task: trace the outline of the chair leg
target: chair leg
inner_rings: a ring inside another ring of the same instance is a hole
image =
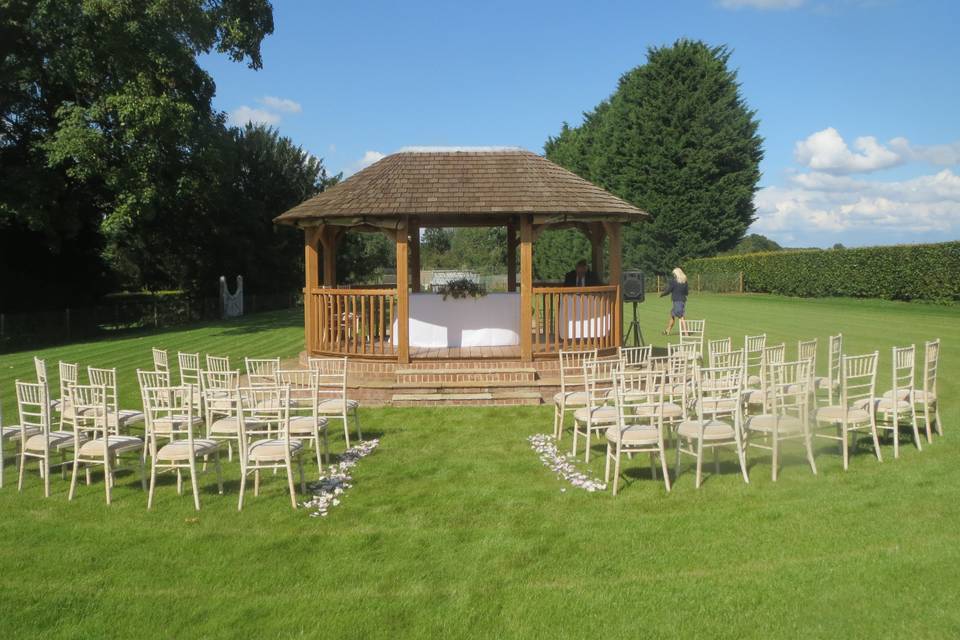
[[[554,404],[553,429],[553,434],[555,438],[559,443],[560,437],[560,432],[558,416],[558,405]]]
[[[666,453],[661,442],[659,453],[661,468],[665,485],[667,492],[671,492],[671,481],[669,475],[667,463],[666,458]]]
[[[156,467],[156,459],[151,459],[150,477],[148,493],[148,499],[147,508],[149,511],[152,507],[155,490],[157,472]]]
[[[604,477],[604,482],[609,484],[610,480],[609,476],[610,472],[611,446],[609,442],[607,443],[606,454],[605,466]]]
[[[703,446],[703,439],[698,437],[697,446],[697,458],[696,465],[695,488],[699,489],[701,485],[702,477]]]
[[[70,488],[68,494],[68,501],[72,501],[75,495],[77,476],[79,463],[75,459],[72,467]]]
[[[879,442],[877,426],[875,416],[871,420],[870,425],[872,438],[874,445],[875,454],[878,460],[882,462],[882,457]]]
[[[189,464],[190,476],[195,507],[196,512],[201,510],[198,484],[196,460],[195,458],[191,458]]]
[[[779,444],[780,440],[775,433],[772,440],[772,449],[771,453],[772,459],[772,466],[771,477],[773,482],[776,482],[778,478],[779,456]]]
[[[591,439],[592,427],[591,423],[588,422],[586,427],[585,438],[585,462],[589,464],[590,456],[590,451],[592,443]]]
[[[841,443],[843,459],[843,467],[845,471],[848,470],[849,458],[849,449],[847,428],[846,425],[841,425],[842,435],[842,439]]]
[[[936,430],[938,435],[942,437],[943,435],[942,425],[940,415],[939,406],[939,402],[935,402],[935,416]]]
[[[572,444],[571,455],[575,457],[577,452],[578,431],[578,425],[575,419],[574,421],[574,429],[573,433]]]
[[[315,450],[316,458],[318,466],[318,476],[322,478],[323,468],[321,460],[321,453],[320,440],[319,433],[314,432],[314,436],[313,443]]]
[[[620,476],[621,454],[620,446],[619,443],[616,449],[613,483],[613,495],[616,496],[618,491]]]
[[[259,498],[260,480],[260,469],[255,467],[254,474],[254,496]]]
[[[177,485],[177,492],[178,496],[183,496],[183,484],[182,471],[179,467],[176,469]]]
[[[895,407],[893,414],[893,438],[894,458],[899,459],[899,407]],[[893,400],[896,404],[896,399]]]
[[[677,435],[676,440],[676,451],[675,474],[675,479],[679,478],[680,471],[681,457],[681,439],[678,433]]]
[[[817,471],[815,461],[812,445],[812,436],[808,431],[805,436],[805,445],[807,456],[808,461],[810,465],[812,471],[814,475],[817,475]]]
[[[110,464],[110,457],[108,454],[104,459],[104,479],[105,487],[106,503],[109,507],[111,503],[112,497],[112,488],[113,482],[111,481],[112,477],[112,472]]]
[[[295,509],[297,508],[292,466],[291,462],[288,458],[285,462],[286,469],[289,489],[291,500],[292,507]]]
[[[916,408],[914,404],[911,404],[911,423],[914,437],[914,441],[916,446],[918,450],[922,451],[922,447],[920,438]]]
[[[350,446],[350,440],[348,424],[346,410],[342,415],[343,424],[344,428],[345,440],[345,445],[348,450]]]
[[[929,403],[925,401],[923,404],[924,408],[924,419],[926,432],[926,436],[928,444],[932,442],[932,436],[930,420],[930,408]]]
[[[742,475],[745,483],[749,484],[749,477],[746,463],[744,446],[740,440],[737,437],[734,442],[736,447]]]
[[[239,492],[238,507],[238,511],[242,511],[244,498],[247,479],[247,473],[245,465],[241,465],[241,482]]]
[[[18,475],[18,492],[22,491],[23,482],[25,469],[26,455],[25,449],[22,449],[20,457],[20,461]]]
[[[45,497],[50,497],[50,474],[49,455],[48,451],[42,460],[42,468],[44,476],[44,493]]]
[[[217,479],[218,491],[218,495],[224,495],[223,484],[221,458],[219,448],[215,451],[215,470]]]

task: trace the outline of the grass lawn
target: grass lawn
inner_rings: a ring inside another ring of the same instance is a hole
[[[362,409],[364,435],[382,437],[381,447],[354,469],[355,485],[325,520],[289,508],[282,479],[267,476],[264,493],[237,514],[238,467],[226,466],[226,496],[217,496],[212,473],[204,479],[202,512],[195,514],[189,494],[179,498],[169,477],[158,486],[155,508],[148,514],[136,474],[120,476],[112,507],[106,507],[100,478],[67,503],[68,483],[54,477],[51,499],[42,499],[42,485],[34,470],[18,495],[11,464],[0,500],[0,637],[86,638],[93,637],[385,637],[621,638],[646,636],[771,637],[960,637],[960,499],[960,402],[960,308],[854,300],[800,300],[774,297],[693,295],[687,308],[691,318],[708,318],[708,338],[766,331],[771,342],[787,340],[792,355],[798,338],[820,337],[820,370],[826,366],[826,337],[843,330],[848,353],[881,350],[880,389],[889,386],[889,347],[936,337],[944,339],[940,389],[946,434],[919,453],[905,439],[899,461],[887,441],[879,464],[864,441],[844,474],[835,444],[819,441],[817,478],[811,475],[799,448],[788,448],[779,482],[771,483],[768,458],[752,454],[750,486],[743,483],[728,452],[720,476],[705,464],[706,482],[696,491],[688,463],[670,495],[651,479],[645,462],[626,462],[629,479],[617,498],[567,487],[540,464],[525,437],[550,430],[552,407],[482,408]],[[299,315],[282,312],[164,332],[44,349],[53,375],[59,358],[119,368],[124,405],[137,406],[135,367],[150,367],[150,346],[232,355],[293,356],[301,349],[303,333]],[[0,390],[6,423],[15,421],[13,379],[33,379],[32,351],[0,356]],[[646,338],[658,344],[670,304],[661,298],[641,305]],[[588,468],[602,475],[602,455]],[[344,447],[334,428],[334,452]]]

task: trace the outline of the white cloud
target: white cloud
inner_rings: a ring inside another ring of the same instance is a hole
[[[280,123],[281,117],[277,114],[263,109],[253,108],[242,104],[241,106],[228,113],[228,120],[231,125],[238,126],[243,126],[250,122],[254,124],[261,124],[274,125]]]
[[[722,8],[735,10],[740,9],[775,10],[795,9],[804,4],[804,0],[719,0],[718,3]]]
[[[330,153],[336,153],[336,145],[331,143],[328,148]]]
[[[752,229],[760,233],[772,233],[782,237],[789,234],[846,233],[851,234],[891,231],[908,240],[910,235],[934,232],[953,237],[960,233],[960,177],[948,168],[937,173],[902,181],[862,180],[816,172],[793,176],[789,185],[768,187],[760,190],[755,199],[759,218]]]
[[[284,113],[302,113],[302,106],[298,102],[288,99],[271,96],[265,96],[258,102],[276,111]]]
[[[882,145],[872,136],[859,137],[854,140],[853,146],[859,153],[853,152],[836,129],[830,127],[812,134],[805,139],[796,143],[794,154],[797,161],[813,170],[839,174],[869,172],[896,166],[905,160],[900,154]]]
[[[960,141],[946,144],[932,145],[913,145],[905,138],[899,137],[890,140],[889,146],[904,157],[916,161],[926,162],[938,165],[953,165],[960,164]]]
[[[345,175],[350,175],[357,172],[387,156],[384,153],[373,150],[367,150],[360,159],[350,165],[348,165],[344,171]]]

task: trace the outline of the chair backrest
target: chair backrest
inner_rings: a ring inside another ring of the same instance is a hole
[[[285,385],[262,386],[243,387],[239,388],[240,402],[240,419],[238,423],[241,445],[243,449],[242,460],[246,460],[249,443],[253,440],[266,438],[283,440],[287,443],[286,451],[289,452],[290,435],[289,430],[289,409],[290,405],[289,388]]]
[[[915,376],[916,366],[915,361],[916,349],[914,344],[907,347],[892,347],[892,393],[894,398],[901,399],[912,398],[915,387]]]
[[[879,352],[875,352],[870,354],[847,356],[842,357],[841,405],[848,408],[855,402],[866,400],[869,410],[873,411],[873,401],[875,397],[875,390]]]
[[[247,381],[250,386],[272,386],[276,384],[276,371],[280,369],[280,358],[245,358],[245,366],[247,377]]]
[[[618,355],[626,369],[632,369],[645,368],[652,354],[652,345],[629,347],[618,347]]]
[[[650,424],[658,427],[662,439],[662,431],[665,372],[649,369],[640,370],[621,370],[615,376],[615,392],[614,397],[618,418],[618,426],[623,429],[636,424]]]
[[[148,387],[165,387],[170,386],[170,376],[169,371],[158,370],[148,371],[138,369],[137,372],[138,383],[141,389]]]
[[[712,355],[710,363],[710,368],[724,368],[737,367],[744,368],[746,363],[745,353],[742,348],[735,351],[717,352]]]
[[[172,438],[177,435],[185,435],[191,456],[195,456],[194,437],[195,422],[198,417],[197,408],[198,404],[193,396],[197,393],[197,388],[191,384],[175,386],[143,387],[142,392],[147,433],[154,434],[158,424],[168,424],[171,428],[165,429],[163,435]],[[150,437],[150,455],[156,456],[157,437]]]
[[[345,399],[347,382],[347,361],[346,357],[338,358],[326,358],[310,357],[308,361],[308,368],[315,373],[315,382],[318,394],[322,400],[333,399]]]
[[[697,343],[700,347],[701,353],[705,336],[705,330],[706,320],[693,320],[684,318],[680,318],[679,333],[681,343],[692,342]]]
[[[200,383],[200,353],[188,353],[178,352],[178,361],[180,381],[180,385],[194,385],[198,390]]]
[[[748,335],[744,337],[744,347],[746,362],[747,373],[751,374],[756,370],[758,375],[762,368],[763,358],[763,351],[766,346],[766,334],[762,334],[751,336]]]
[[[90,435],[95,439],[101,439],[103,446],[102,452],[104,456],[108,456],[108,443],[107,436],[112,435],[108,419],[110,412],[107,387],[100,384],[95,383],[86,385],[68,385],[68,395],[69,401],[76,413],[76,418],[73,422],[75,447],[79,447],[81,438]]]
[[[95,386],[100,386],[105,388],[107,406],[109,411],[116,413],[118,410],[118,391],[116,369],[88,367],[88,376],[90,385]]]
[[[617,357],[598,357],[585,362],[583,370],[583,375],[586,382],[588,405],[594,408],[602,406],[610,399],[610,394],[614,391],[615,378],[622,368],[622,361]]]
[[[728,353],[732,351],[732,339],[728,337],[723,339],[711,340],[707,343],[708,347],[708,360],[712,368],[714,365],[714,356],[723,353]]]
[[[202,370],[201,375],[201,390],[204,400],[205,416],[209,424],[217,416],[235,416],[238,410],[237,399],[231,393],[239,388],[240,371],[214,371]]]
[[[716,419],[727,416],[733,418],[739,427],[741,418],[742,403],[741,398],[744,380],[744,371],[742,367],[716,367],[703,368],[697,367],[694,374],[695,380],[697,414],[701,420]]]
[[[689,384],[695,367],[682,352],[677,354],[665,356],[651,357],[649,370],[662,372],[662,383],[664,387],[664,400],[680,406],[682,413],[682,418],[686,418],[688,406],[688,401],[691,391]]]
[[[699,343],[695,342],[682,342],[678,343],[670,343],[667,345],[668,349],[668,355],[682,354],[689,360],[694,361],[701,355],[701,351]]]
[[[817,350],[818,344],[818,339],[814,338],[814,339],[803,341],[798,341],[797,346],[797,360],[803,360],[810,361],[815,371],[816,365]]]
[[[316,415],[319,402],[319,391],[317,382],[318,372],[310,369],[281,369],[276,372],[276,385],[285,386],[289,388],[290,410],[292,414]]]
[[[789,415],[799,417],[805,424],[808,417],[812,385],[811,362],[807,359],[788,362],[771,363],[768,367],[769,408],[774,415],[783,416]]]
[[[780,344],[763,348],[762,355],[764,365],[777,364],[785,362],[786,348],[785,342]]]
[[[584,377],[584,367],[588,361],[596,359],[598,352],[595,348],[591,350],[571,351],[560,350],[559,355],[559,368],[561,387],[561,392],[566,393],[573,391],[578,387],[586,390],[586,380]]]
[[[201,388],[204,393],[224,390],[235,389],[239,387],[239,381],[240,371],[203,370],[201,373]]]
[[[39,429],[41,434],[48,437],[51,429],[50,412],[50,405],[47,387],[41,383],[23,382],[16,380],[16,392],[22,441],[26,442],[27,430]]]
[[[940,351],[940,338],[932,341],[926,341],[924,349],[925,356],[924,361],[923,385],[927,403],[930,402],[932,398],[936,398],[937,392],[937,375]]]
[[[206,360],[206,370],[216,372],[231,372],[230,361],[229,357],[225,357],[215,356],[207,354],[205,358]]]
[[[79,367],[77,363],[68,363],[61,361],[58,364],[60,395],[61,402],[67,401],[67,387],[72,384],[79,384]]]
[[[840,333],[829,338],[828,367],[828,383],[832,392],[833,387],[840,383],[842,371],[843,343],[843,335]]]
[[[152,357],[154,370],[161,371],[169,371],[169,365],[168,354],[166,350],[154,347],[152,350]]]
[[[48,374],[45,360],[38,357],[34,357],[34,361],[37,383],[48,384]]]

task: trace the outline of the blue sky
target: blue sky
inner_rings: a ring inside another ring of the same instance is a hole
[[[263,43],[264,69],[254,71],[215,55],[201,60],[217,82],[216,107],[229,113],[232,121],[266,121],[323,160],[331,172],[351,173],[383,155],[411,145],[514,145],[542,153],[543,142],[566,122],[578,124],[583,114],[612,92],[621,73],[645,61],[647,48],[686,37],[731,47],[746,103],[758,112],[766,150],[754,229],[792,247],[935,241],[960,238],[960,3],[953,0],[700,0],[612,2],[364,2],[328,3],[274,0],[275,33]]]

